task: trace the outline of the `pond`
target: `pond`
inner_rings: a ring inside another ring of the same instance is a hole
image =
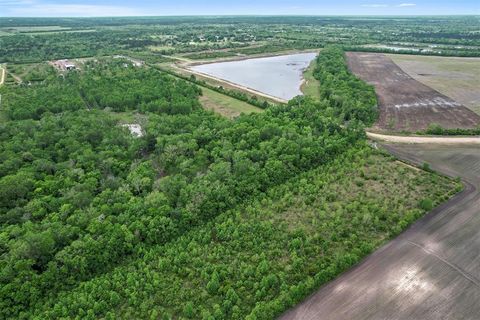
[[[247,59],[243,60],[203,64],[190,67],[191,70],[233,83],[283,100],[288,100],[302,93],[300,89],[303,79],[303,72],[309,65],[312,60],[316,57],[317,53],[300,53],[287,55]]]

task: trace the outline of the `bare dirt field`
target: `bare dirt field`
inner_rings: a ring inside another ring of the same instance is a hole
[[[405,72],[415,79],[464,105],[480,115],[480,58],[443,57],[433,56],[423,56],[409,55],[389,54],[388,56]]]
[[[480,116],[459,103],[414,79],[406,73],[389,58],[385,54],[353,52],[348,52],[347,57],[350,70],[365,81],[375,86],[380,110],[380,115],[374,129],[397,132],[404,131],[414,132],[427,129],[430,124],[437,124],[445,128],[474,128],[480,125]]]
[[[354,319],[358,320],[413,319],[431,320],[444,319],[478,319],[480,314],[480,232],[480,195],[477,189],[480,185],[480,149],[476,146],[406,145],[384,145],[384,147],[399,158],[419,164],[426,162],[434,169],[453,177],[459,176],[464,179],[465,190],[421,219],[398,237],[366,258],[362,262],[322,288],[303,302],[280,317],[281,320],[300,319]]]

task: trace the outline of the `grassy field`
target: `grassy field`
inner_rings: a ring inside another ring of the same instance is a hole
[[[173,46],[169,46],[165,45],[166,46],[149,46],[148,49],[150,49],[152,51],[158,51],[171,50],[175,48]]]
[[[232,118],[239,116],[242,113],[249,114],[255,112],[262,112],[263,110],[248,103],[214,91],[205,87],[201,87],[202,91],[202,95],[200,98],[201,103],[204,108],[216,112],[225,117]],[[191,75],[186,69],[176,67],[174,64],[168,63],[160,63],[156,66],[184,75]],[[214,80],[208,79],[210,84],[221,85],[227,88],[231,88],[228,85],[221,82],[215,82]],[[203,77],[197,77],[201,79]]]
[[[444,128],[453,129],[470,129],[477,128],[480,124],[480,116],[460,103],[410,76],[395,63],[390,57],[383,54],[371,53],[347,52],[349,69],[367,83],[374,85],[377,97],[379,109],[379,116],[374,128],[389,132],[417,132],[426,130],[432,124],[436,124]],[[418,68],[414,70],[420,74]]]
[[[50,34],[69,33],[90,33],[97,32],[97,30],[93,29],[83,29],[81,30],[62,30],[46,31],[32,32],[28,32],[28,35],[32,36],[33,35],[43,35]]]
[[[53,67],[48,64],[49,63],[43,62],[45,63],[23,64],[8,64],[8,71],[17,82],[42,81],[54,72]]]
[[[54,26],[17,26],[15,27],[1,28],[4,30],[2,31],[15,32],[25,33],[36,32],[42,32],[59,31],[63,31],[72,29],[70,27]]]
[[[144,122],[145,116],[141,114],[140,114],[135,111],[116,112],[112,111],[106,111],[109,115],[109,116],[116,120],[118,123],[123,124],[133,123],[137,123],[140,121]]]
[[[233,118],[243,113],[248,114],[256,112],[262,112],[263,110],[247,103],[216,92],[207,88],[202,88],[203,95],[199,98],[202,104],[206,109],[212,110],[224,116],[229,118]]]
[[[419,56],[390,54],[389,57],[407,73],[415,79],[429,86],[443,94],[464,105],[480,115],[480,58],[435,57],[433,56]]]
[[[310,96],[316,99],[320,99],[320,84],[318,80],[314,78],[313,73],[316,64],[316,60],[313,60],[308,68],[305,70],[304,75],[304,81],[301,87],[301,90],[305,96]]]

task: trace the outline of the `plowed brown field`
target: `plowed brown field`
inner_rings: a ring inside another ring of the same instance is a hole
[[[445,128],[474,128],[480,126],[480,116],[469,109],[446,96],[412,78],[384,54],[353,52],[348,52],[347,57],[350,70],[365,81],[375,86],[379,104],[380,116],[374,128],[384,131],[407,131],[414,132],[427,129],[430,124],[437,124]]]

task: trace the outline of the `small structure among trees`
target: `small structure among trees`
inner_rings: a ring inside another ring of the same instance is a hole
[[[76,69],[76,65],[68,60],[65,59],[61,60],[53,61],[51,64],[56,68],[61,71],[67,71],[74,70]]]

